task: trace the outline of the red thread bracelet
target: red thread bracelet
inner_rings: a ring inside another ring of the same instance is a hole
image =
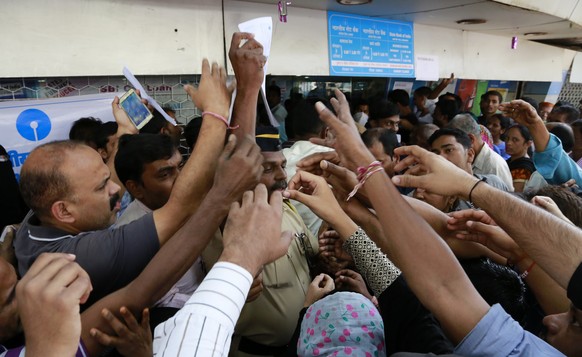
[[[529,274],[532,270],[536,264],[536,263],[534,260],[532,263],[520,276],[521,279],[525,279]]]
[[[225,123],[225,124],[229,130],[230,129],[233,130],[239,128],[239,125],[233,126],[235,127],[230,126],[228,120],[224,117],[218,114],[212,112],[204,111],[203,113],[202,111],[202,116],[207,115],[209,115],[218,119]]]
[[[381,163],[378,161],[374,161],[366,167],[358,167],[357,171],[358,173],[358,183],[354,187],[354,188],[347,197],[346,201],[349,201],[357,192],[364,184],[369,177],[375,173],[384,170]]]

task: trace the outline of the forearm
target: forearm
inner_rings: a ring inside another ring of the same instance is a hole
[[[530,271],[524,279],[523,279],[530,289],[546,315],[557,314],[567,312],[570,307],[570,302],[566,295],[566,290],[559,286],[542,268],[537,265],[531,266],[534,262],[530,257],[523,259],[516,265],[517,270],[522,273],[531,267]]]
[[[259,89],[255,88],[246,88],[238,86],[237,89],[237,93],[234,104],[233,111],[233,116],[231,126],[239,125],[239,128],[233,131],[237,138],[241,138],[247,135],[255,136],[256,117],[257,113],[256,110],[257,106]]]
[[[176,234],[154,257],[139,276],[126,287],[111,294],[97,302],[82,314],[83,338],[87,348],[91,355],[97,355],[103,348],[89,334],[90,329],[94,327],[106,333],[112,333],[111,328],[101,316],[100,313],[103,308],[107,308],[111,311],[118,311],[121,306],[127,306],[135,316],[139,316],[144,308],[149,307],[163,296],[180,278],[192,265],[202,252],[228,213],[229,202],[225,202],[219,198],[220,193],[211,190],[199,209]]]
[[[224,123],[211,116],[207,115],[203,117],[203,122],[197,143],[193,152],[183,168],[174,185],[168,203],[153,213],[161,246],[175,233],[198,208],[212,185],[218,158],[223,149],[226,132],[226,127]]]
[[[377,297],[381,295],[401,274],[400,270],[396,267],[368,236],[362,228],[358,228],[343,244],[343,248],[353,257],[356,267],[370,286]]]
[[[349,204],[346,210],[346,212],[351,219],[366,232],[369,237],[374,241],[380,241],[384,237],[384,233],[381,225],[376,215],[367,208],[360,204]]]
[[[442,237],[445,238],[448,233],[447,226],[447,216],[446,214],[427,203],[422,201],[408,196],[402,195],[402,196],[415,212],[419,215],[432,227],[434,231]]]
[[[527,126],[532,136],[536,152],[543,152],[546,148],[549,142],[550,138],[549,132],[543,123],[541,119],[537,121],[533,124]]]
[[[578,228],[527,202],[487,185],[480,184],[473,190],[472,199],[475,204],[485,210],[496,223],[507,232],[525,252],[541,266],[561,287],[565,289],[574,271],[580,263],[582,254],[582,239]],[[534,231],[536,237],[543,237],[543,239],[534,239],[532,235]]]
[[[485,314],[489,307],[471,284],[454,255],[444,242],[430,227],[405,201],[383,172],[371,176],[366,183],[368,192],[375,192],[369,196],[385,231],[385,238],[377,243],[407,278],[410,286],[422,303],[435,314],[452,340],[457,343],[472,329]]]

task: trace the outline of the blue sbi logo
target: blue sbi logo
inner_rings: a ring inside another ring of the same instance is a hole
[[[22,137],[30,141],[40,141],[48,136],[52,127],[50,119],[47,114],[40,110],[36,109],[27,109],[22,111],[18,117],[16,123],[17,130]]]

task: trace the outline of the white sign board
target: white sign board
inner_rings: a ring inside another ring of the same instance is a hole
[[[83,117],[93,117],[98,118],[105,122],[114,120],[111,105],[113,97],[122,93],[108,93],[55,99],[0,102],[0,145],[4,146],[9,156],[14,171],[18,180],[21,167],[30,153],[35,147],[52,141],[68,139],[68,135],[72,122]]]

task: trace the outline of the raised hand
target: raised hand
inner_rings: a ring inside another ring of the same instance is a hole
[[[257,92],[261,86],[264,79],[264,73],[263,69],[267,59],[263,54],[263,47],[259,42],[255,40],[253,34],[240,32],[235,32],[232,37],[231,44],[228,55],[232,65],[238,85],[237,88],[240,90],[252,90]],[[241,46],[242,41],[246,42]]]
[[[55,253],[42,253],[16,286],[16,298],[18,302],[18,310],[26,337],[26,350],[27,356],[75,356],[80,340],[81,330],[80,310],[79,305],[86,302],[92,289],[90,279],[87,273],[74,261],[75,257],[69,254]]]
[[[542,208],[557,217],[569,223],[573,224],[562,212],[554,201],[550,197],[544,196],[536,196],[532,198],[531,203],[537,206]]]
[[[318,240],[319,246],[319,250],[322,256],[335,258],[337,260],[349,261],[353,261],[352,256],[347,253],[342,247],[343,243],[338,233],[334,230],[329,230],[321,233]]]
[[[239,201],[245,191],[253,189],[258,183],[263,171],[262,163],[263,159],[260,149],[250,137],[243,137],[239,140],[236,136],[231,134],[225,147],[219,159],[213,185],[211,192],[218,195],[230,204],[235,201]]]
[[[543,121],[535,109],[532,105],[522,100],[514,100],[508,103],[503,103],[499,105],[499,110],[502,111],[503,115],[514,119],[518,123],[528,127],[532,125]]]
[[[149,309],[143,309],[141,323],[138,323],[132,313],[125,307],[121,307],[119,311],[125,322],[120,321],[112,312],[107,309],[103,309],[102,316],[108,323],[115,332],[116,336],[107,334],[95,328],[91,329],[90,333],[101,344],[105,346],[115,347],[120,354],[127,357],[145,357],[152,356],[152,336],[149,324]]]
[[[397,164],[394,169],[397,172],[407,169],[404,175],[397,175],[392,178],[393,183],[399,186],[408,187],[421,188],[433,193],[448,196],[458,196],[467,199],[472,187],[477,183],[478,179],[470,175],[453,164],[444,158],[428,151],[418,146],[405,146],[394,149],[395,155],[409,155]]]
[[[309,286],[304,303],[304,307],[307,307],[311,305],[316,302],[335,289],[334,281],[329,275],[325,274],[320,274],[315,277]]]
[[[227,77],[225,69],[214,62],[211,68],[207,59],[204,59],[202,63],[201,79],[197,88],[190,85],[185,85],[184,88],[196,106],[203,112],[212,112],[228,119],[232,92],[235,87],[236,83],[232,83],[228,88],[226,82]]]
[[[336,97],[331,99],[331,103],[337,115],[335,115],[321,102],[316,103],[316,109],[319,113],[319,118],[327,124],[335,139],[333,145],[333,147],[337,152],[343,165],[354,172],[359,166],[366,166],[373,162],[374,158],[362,141],[351,114],[349,104],[344,94],[336,88],[334,92]],[[326,145],[325,139],[312,138],[310,141],[317,144]]]
[[[291,231],[281,233],[282,211],[282,197],[279,191],[272,192],[270,199],[265,185],[259,183],[253,191],[247,191],[243,194],[242,203],[236,202],[232,203],[224,231],[224,249],[219,261],[226,261],[237,264],[256,276],[263,266],[277,259],[286,253],[291,242]]]
[[[333,163],[339,165],[340,161],[337,152],[333,151],[326,152],[318,152],[307,156],[301,160],[297,164],[297,168],[304,171],[317,175],[322,175],[323,171],[320,165],[322,161],[332,162]]]

